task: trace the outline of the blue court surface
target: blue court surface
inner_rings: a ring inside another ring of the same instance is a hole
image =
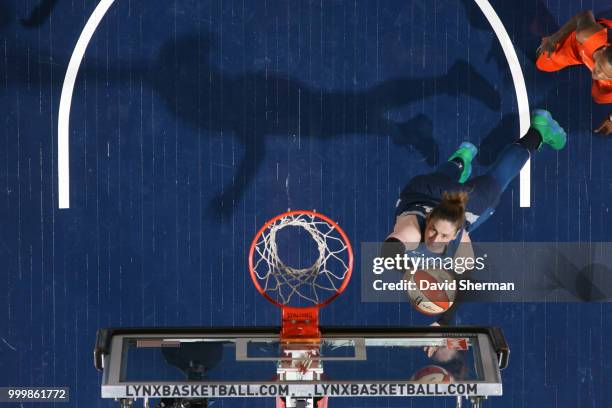
[[[510,71],[496,36],[478,6],[470,0],[277,1],[116,0],[91,38],[74,89],[70,117],[70,209],[58,209],[57,131],[60,94],[69,61],[79,35],[98,2],[93,0],[13,0],[0,3],[0,105],[3,112],[0,141],[0,342],[0,385],[67,386],[71,391],[70,407],[111,407],[115,403],[99,398],[100,375],[91,365],[96,329],[111,326],[267,326],[279,324],[281,314],[254,289],[247,268],[247,254],[253,235],[266,220],[290,208],[314,209],[336,220],[351,238],[359,265],[359,243],[382,241],[392,228],[395,202],[403,185],[412,177],[431,170],[467,139],[482,148],[474,172],[482,173],[505,144],[519,137],[518,106]],[[494,216],[471,237],[480,242],[572,242],[611,241],[612,139],[591,132],[611,109],[591,102],[589,72],[582,66],[552,74],[537,72],[532,61],[541,36],[551,33],[579,10],[587,8],[612,16],[611,0],[592,1],[493,0],[492,4],[511,37],[525,77],[530,106],[548,109],[568,132],[567,149],[541,152],[531,162],[531,208],[519,208],[519,181],[512,182]],[[500,326],[504,331],[512,351],[509,368],[503,371],[504,395],[487,402],[496,407],[609,407],[612,403],[612,305],[596,303],[539,303],[466,304],[457,313],[456,324]],[[358,267],[345,294],[322,311],[322,325],[428,325],[432,322],[405,303],[361,303]],[[364,407],[451,407],[452,399],[341,399],[329,406]],[[213,407],[272,406],[272,399],[215,400]]]

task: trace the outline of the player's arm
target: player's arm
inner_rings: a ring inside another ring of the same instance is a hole
[[[555,33],[543,38],[541,43],[536,52],[538,58],[542,53],[546,53],[548,57],[556,50],[557,46],[565,40],[572,32],[576,31],[576,37],[579,42],[582,43],[593,34],[604,27],[597,23],[591,10],[585,10],[578,13],[569,20]]]
[[[591,10],[587,10],[581,12],[575,16],[576,20],[576,38],[578,42],[583,43],[591,36],[604,28],[604,26],[596,22],[595,18]]]
[[[404,247],[404,251],[409,250],[413,250],[417,248],[421,239],[421,234],[419,224],[416,216],[412,214],[407,214],[405,215],[401,215],[397,217],[393,232],[387,237],[386,242],[392,242],[394,241],[403,243]]]
[[[461,239],[460,244],[455,254],[454,258],[467,258],[474,259],[474,252],[471,240],[468,232],[464,230]],[[466,270],[470,270],[473,268],[466,268]]]

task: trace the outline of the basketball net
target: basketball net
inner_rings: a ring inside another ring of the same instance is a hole
[[[318,309],[330,302],[344,290],[350,278],[353,260],[351,247],[346,235],[334,221],[320,214],[310,211],[290,211],[274,218],[264,225],[256,236],[251,247],[250,266],[252,278],[257,288],[267,299],[281,307],[283,316],[281,340],[297,340],[316,339],[320,337],[318,326]],[[316,259],[310,266],[303,268],[291,266],[281,259],[278,252],[277,238],[280,231],[288,227],[299,228],[306,232],[316,245],[317,253]]]
[[[323,365],[321,359],[321,338],[318,315],[319,309],[334,300],[347,286],[351,276],[353,265],[353,255],[350,242],[344,232],[334,221],[323,215],[312,211],[290,211],[279,215],[265,223],[255,236],[252,242],[249,255],[249,266],[252,280],[258,291],[271,302],[280,307],[282,312],[282,323],[280,337],[283,356],[278,362],[277,375],[281,381],[319,381],[323,374]],[[316,245],[316,259],[309,267],[299,267],[291,266],[280,257],[277,242],[279,232],[288,227],[300,228],[305,231]],[[277,398],[277,408],[292,408],[297,406],[297,402],[290,398]],[[309,397],[306,406],[320,408],[327,407],[327,398],[316,399]]]
[[[288,305],[295,297],[310,304],[318,304],[331,294],[337,293],[349,270],[347,260],[343,259],[341,254],[347,251],[347,244],[338,234],[334,226],[308,213],[298,213],[284,216],[268,227],[260,236],[255,247],[258,258],[253,266],[258,280],[264,283],[263,288],[268,295],[276,294],[276,300],[283,305]],[[278,254],[278,248],[276,240],[278,232],[287,227],[296,227],[301,228],[308,233],[317,246],[318,256],[315,262],[311,266],[304,268],[296,268],[285,264]]]

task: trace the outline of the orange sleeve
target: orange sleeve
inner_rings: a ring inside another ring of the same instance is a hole
[[[557,49],[548,57],[547,53],[542,53],[536,61],[536,67],[540,70],[550,72],[557,71],[568,66],[582,64],[582,61],[579,57],[577,49],[578,43],[576,39],[576,32],[574,31],[564,39],[564,41],[558,45]]]
[[[592,88],[592,96],[595,102],[599,104],[612,104],[612,81],[593,81]]]
[[[591,57],[595,51],[604,46],[607,45],[607,29],[605,28],[589,36],[586,41],[579,46],[585,51],[585,54]]]

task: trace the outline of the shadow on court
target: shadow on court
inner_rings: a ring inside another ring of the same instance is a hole
[[[389,80],[363,91],[328,92],[277,72],[257,72],[235,77],[208,63],[212,39],[206,36],[190,35],[168,42],[163,46],[156,62],[142,61],[130,64],[134,72],[118,71],[93,61],[84,61],[79,78],[87,74],[89,80],[100,78],[124,81],[139,73],[164,100],[168,109],[176,116],[201,131],[226,135],[236,139],[243,147],[243,152],[230,183],[220,191],[211,191],[210,209],[216,214],[229,214],[240,200],[245,190],[256,176],[266,157],[266,138],[285,134],[289,138],[296,134],[313,139],[326,140],[345,135],[389,136],[394,145],[418,151],[431,167],[439,162],[439,145],[434,136],[432,119],[422,113],[399,123],[388,119],[387,112],[436,95],[468,95],[493,110],[500,109],[500,97],[495,88],[482,77],[472,65],[460,60],[454,63],[445,75]],[[516,49],[527,57],[527,65],[535,61],[535,50],[542,37],[557,30],[560,22],[550,12],[542,0],[523,7],[509,7],[499,0],[491,2],[512,37]],[[498,124],[481,142],[478,163],[490,166],[506,145],[517,138],[518,118],[513,113],[504,115]],[[17,17],[24,27],[35,28],[45,23],[60,0],[41,0],[18,15],[11,4],[0,4],[0,29],[8,27]],[[29,72],[40,72],[38,79],[44,82],[52,81],[61,84],[65,68],[44,63],[45,58],[28,59],[24,56],[11,57],[16,68],[11,77],[28,83],[32,80],[20,67],[29,66]],[[566,85],[554,87],[545,96],[531,102],[531,107],[545,107],[555,115],[567,111],[567,101],[580,94],[584,85],[575,80]],[[478,30],[491,31],[491,27],[476,4],[470,0],[461,0],[470,26]],[[505,57],[497,41],[492,41],[486,56],[510,79]],[[581,120],[575,112],[569,114],[574,132],[583,131],[591,134],[594,124]],[[547,86],[558,83],[558,75],[538,74]],[[612,10],[596,11],[597,16],[610,17]],[[422,85],[436,82],[436,87]]]
[[[12,5],[7,3],[0,3],[0,30],[4,29],[10,25],[14,17],[14,9]]]
[[[266,139],[273,135],[284,135],[288,138],[295,134],[314,139],[327,140],[344,135],[390,136],[395,145],[414,149],[421,153],[429,165],[434,166],[438,161],[438,146],[432,133],[433,127],[431,120],[426,115],[418,115],[404,122],[394,122],[387,118],[387,112],[436,95],[467,95],[481,102],[491,110],[500,109],[500,97],[496,89],[469,64],[464,61],[456,61],[445,75],[426,78],[409,78],[384,81],[371,88],[361,91],[327,92],[290,77],[276,73],[258,72],[235,76],[229,75],[207,63],[212,39],[191,35],[169,42],[162,48],[156,69],[149,70],[146,77],[153,88],[160,93],[170,110],[199,130],[222,133],[239,141],[243,148],[243,156],[236,168],[232,183],[216,194],[211,203],[211,209],[216,213],[230,213],[256,175],[266,156]],[[422,87],[423,83],[436,81],[437,87]]]
[[[45,23],[49,18],[54,8],[57,4],[59,0],[41,0],[38,5],[37,5],[32,9],[27,17],[20,20],[22,25],[26,27],[34,28],[39,27]]]
[[[162,98],[168,110],[203,136],[216,135],[232,138],[242,144],[242,156],[238,161],[231,181],[219,191],[210,191],[209,213],[213,215],[230,215],[266,160],[267,138],[281,136],[291,140],[297,136],[314,140],[329,140],[347,135],[382,137],[389,137],[395,146],[418,151],[429,166],[435,166],[439,160],[439,146],[433,134],[433,122],[427,115],[420,114],[402,121],[391,120],[389,112],[432,97],[464,95],[482,103],[488,109],[498,111],[501,105],[499,92],[473,66],[462,60],[456,60],[445,74],[430,77],[404,78],[383,81],[367,89],[360,90],[332,91],[325,90],[278,72],[251,72],[241,75],[232,75],[209,63],[212,38],[205,34],[193,34],[168,41],[162,46],[157,61],[144,60],[117,63],[110,66],[102,62],[89,59],[83,62],[77,80],[108,81],[119,85],[139,77]],[[32,73],[37,73],[36,81],[61,86],[66,69],[58,64],[48,64],[49,57],[42,53],[35,58],[26,56],[18,49],[7,55],[14,63],[7,68],[13,84],[32,84]],[[34,26],[46,19],[56,2],[43,2],[27,19]]]
[[[588,302],[608,302],[612,300],[612,269],[607,265],[600,263],[588,263],[584,266],[576,266],[574,260],[562,255],[561,255],[554,268],[550,268],[543,271],[542,280],[540,287],[547,295],[547,297],[552,296],[556,293],[561,293],[568,294],[577,301]]]
[[[26,8],[25,15],[23,10],[19,13],[17,13],[13,5],[5,1],[0,4],[0,31],[10,26],[17,18],[22,26],[29,29],[35,29],[45,24],[48,20],[59,0],[42,0],[37,4],[30,8]]]

